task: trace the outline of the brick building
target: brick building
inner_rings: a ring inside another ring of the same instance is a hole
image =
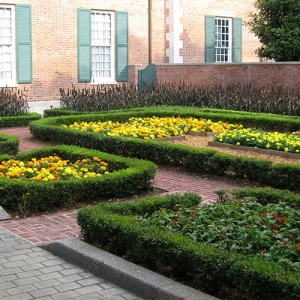
[[[27,90],[28,101],[55,100],[59,98],[59,89],[71,87],[89,87],[94,84],[115,84],[119,82],[137,82],[137,69],[144,68],[150,63],[158,64],[223,63],[259,62],[254,50],[260,45],[258,41],[243,24],[249,12],[254,10],[254,0],[243,1],[235,0],[138,0],[75,0],[12,0],[0,2],[0,86],[16,87]]]

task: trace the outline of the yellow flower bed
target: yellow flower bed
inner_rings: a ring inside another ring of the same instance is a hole
[[[53,156],[46,157],[39,159],[33,158],[29,161],[23,161],[11,159],[7,161],[2,161],[0,165],[0,178],[3,177],[10,179],[19,180],[44,181],[51,181],[75,178],[88,178],[101,176],[107,172],[108,163],[103,161],[99,158],[95,157],[92,159],[86,159],[78,160],[72,164],[69,160],[64,160],[55,155]]]
[[[272,132],[265,132],[257,130],[253,130],[249,128],[245,129],[240,129],[236,130],[228,131],[221,133],[213,139],[218,142],[228,143],[231,144],[246,146],[269,149],[294,153],[300,153],[300,137],[294,133],[288,134],[284,133]]]
[[[209,120],[192,118],[168,117],[163,118],[155,117],[137,118],[133,117],[128,120],[130,121],[124,123],[108,121],[106,122],[82,122],[80,123],[76,122],[73,124],[68,126],[64,124],[62,126],[66,128],[71,128],[86,131],[98,132],[110,136],[121,136],[137,138],[150,139],[174,136],[185,134],[191,131],[194,132],[222,132],[226,130],[231,130],[235,128],[242,128],[242,125],[233,124],[229,124],[221,121],[217,122],[213,122]]]

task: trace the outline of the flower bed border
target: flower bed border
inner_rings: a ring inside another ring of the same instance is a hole
[[[180,140],[184,140],[185,138],[185,136],[183,135],[178,135],[180,136],[175,136],[165,137],[152,139],[152,140],[157,141],[167,141]]]
[[[18,210],[19,209],[26,209],[38,211],[46,211],[55,207],[62,207],[76,202],[85,201],[92,201],[104,197],[122,197],[127,195],[138,194],[150,188],[157,168],[155,164],[149,161],[135,159],[122,157],[92,149],[75,146],[63,145],[39,149],[20,153],[13,157],[6,154],[0,156],[0,161],[12,158],[23,161],[27,161],[34,157],[38,159],[50,155],[57,155],[65,159],[69,159],[75,161],[79,159],[98,157],[104,161],[108,162],[113,171],[103,176],[90,178],[47,181],[14,180],[3,177],[0,178],[0,205],[6,209]]]
[[[19,144],[20,140],[19,137],[12,135],[8,135],[0,132],[0,138],[2,138],[4,139],[0,141],[0,155],[3,154],[15,155],[18,153],[19,149]]]
[[[229,148],[239,150],[243,150],[256,152],[266,154],[279,156],[287,158],[296,159],[300,159],[300,154],[293,153],[280,151],[267,149],[262,148],[258,148],[246,146],[239,146],[227,143],[223,143],[219,142],[208,141],[208,146],[217,147]]]
[[[48,118],[41,119],[30,123],[30,130],[36,138],[56,142],[60,142],[63,140],[65,144],[75,144],[87,148],[91,148],[121,156],[132,157],[148,160],[160,165],[171,165],[180,166],[192,172],[203,174],[211,174],[221,176],[225,175],[235,178],[246,178],[257,183],[277,188],[286,189],[293,191],[299,191],[300,181],[300,168],[299,164],[272,164],[271,160],[232,155],[224,153],[212,148],[199,148],[165,142],[158,142],[151,140],[123,137],[112,137],[100,135],[92,132],[85,132],[72,129],[66,129],[60,126],[62,124],[71,124],[79,119],[89,122],[96,119],[100,121],[125,121],[134,114],[134,115],[143,117],[156,115],[159,116],[185,116],[201,117],[200,112],[194,111],[176,111],[168,109],[145,109],[141,111],[132,110],[123,112],[73,115]]]
[[[180,140],[184,140],[186,135],[199,136],[207,137],[212,136],[218,135],[221,132],[194,132],[190,131],[185,135],[173,136],[168,137],[156,138],[151,140],[160,141],[165,141]]]
[[[138,200],[113,204],[105,203],[92,207],[87,206],[79,210],[77,220],[81,230],[83,240],[88,243],[105,246],[108,251],[119,256],[126,255],[126,259],[141,265],[150,265],[154,271],[161,270],[168,271],[177,281],[197,285],[197,289],[216,296],[230,294],[234,291],[237,300],[243,297],[247,299],[257,298],[270,299],[275,297],[282,299],[299,299],[299,274],[295,272],[288,272],[272,264],[260,257],[247,258],[241,254],[225,251],[208,245],[204,245],[178,233],[161,230],[154,225],[142,226],[136,219],[135,215],[151,214],[159,208],[174,209],[175,204],[186,206],[198,205],[200,199],[193,194],[187,193],[181,197],[178,193],[164,197],[148,197],[142,201]]]
[[[188,135],[201,136],[207,137],[210,136],[214,136],[220,134],[220,132],[194,132],[190,131],[189,130]]]
[[[42,118],[41,114],[40,114],[33,112],[32,113],[28,113],[27,115],[16,116],[12,116],[6,117],[7,116],[1,117],[0,115],[0,128],[17,127],[28,126],[30,122],[34,121],[39,120]]]

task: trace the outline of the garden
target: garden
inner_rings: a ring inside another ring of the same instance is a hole
[[[300,197],[300,166],[297,159],[290,159],[290,163],[275,163],[270,160],[224,153],[217,148],[204,148],[176,143],[159,139],[210,133],[215,141],[236,145],[269,149],[277,152],[298,155],[300,148],[300,119],[295,108],[289,115],[273,113],[283,100],[270,99],[269,103],[274,103],[269,112],[261,113],[245,110],[229,110],[195,105],[182,105],[183,95],[195,95],[192,88],[181,89],[179,94],[171,93],[177,105],[173,104],[170,99],[164,103],[152,104],[159,99],[166,99],[166,86],[152,92],[142,91],[138,100],[145,105],[134,105],[130,99],[137,101],[131,94],[127,94],[128,108],[118,107],[118,96],[124,96],[124,90],[116,90],[114,99],[109,110],[94,110],[95,103],[106,105],[107,99],[100,100],[100,93],[84,105],[85,111],[78,111],[79,105],[90,92],[66,94],[62,98],[62,109],[45,110],[45,118],[26,121],[34,137],[53,142],[64,141],[65,145],[24,153],[14,154],[7,152],[1,155],[0,176],[1,185],[0,196],[2,206],[17,209],[21,206],[32,209],[45,210],[66,203],[94,199],[103,195],[119,195],[138,193],[151,189],[151,181],[154,177],[157,166],[170,165],[195,174],[208,174],[257,183],[260,187],[227,191],[216,191],[220,200],[213,205],[201,205],[201,197],[190,193],[160,197],[155,196],[118,204],[104,203],[83,207],[78,214],[82,240],[210,294],[225,299],[300,299],[299,275],[300,261],[299,205]],[[250,101],[254,97],[252,88]],[[252,107],[260,107],[254,103]]]

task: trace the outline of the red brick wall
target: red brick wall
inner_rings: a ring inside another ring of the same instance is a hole
[[[244,85],[251,83],[259,87],[264,86],[282,86],[287,88],[296,89],[300,89],[300,63],[243,63],[239,64],[184,64],[180,65],[174,64],[163,64],[157,65],[157,81],[163,83],[176,83],[183,82],[194,85],[212,87],[217,84],[227,86],[238,82]]]

